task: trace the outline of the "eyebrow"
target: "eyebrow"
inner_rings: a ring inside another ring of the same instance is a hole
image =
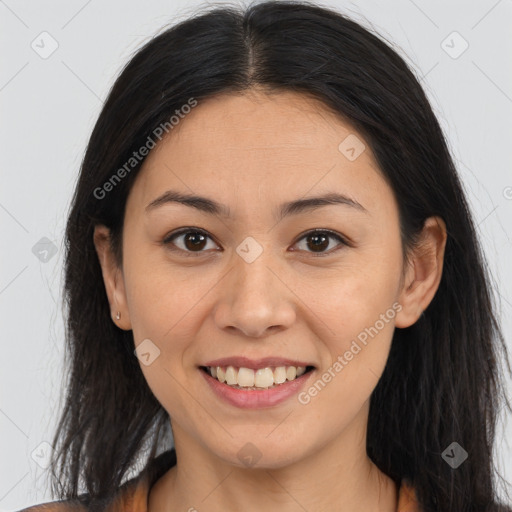
[[[173,203],[183,204],[184,205],[212,215],[223,216],[227,218],[231,217],[230,208],[211,199],[193,194],[184,193],[172,190],[168,190],[152,201],[146,206],[145,211],[148,212],[166,204]],[[314,210],[327,205],[343,205],[351,207],[365,213],[369,213],[360,203],[344,195],[337,193],[329,193],[324,195],[295,200],[281,204],[277,211],[276,219],[281,220],[287,216],[294,215]]]

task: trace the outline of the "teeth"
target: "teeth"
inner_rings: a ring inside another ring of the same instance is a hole
[[[238,370],[237,383],[239,386],[246,387],[251,387],[255,386],[255,374],[253,370],[243,367]]]
[[[243,388],[262,389],[274,387],[285,382],[294,380],[305,373],[307,367],[301,366],[297,367],[293,366],[268,367],[255,370],[243,367],[238,368],[231,366],[225,367],[208,367],[207,369],[211,376],[221,382],[237,388]]]
[[[226,382],[229,385],[234,385],[238,384],[237,379],[237,373],[234,367],[232,366],[228,366],[226,370],[225,376]]]
[[[274,384],[274,376],[272,370],[269,368],[258,369],[255,373],[254,382],[255,387],[262,388],[268,388]]]
[[[291,366],[287,368],[286,373],[286,379],[290,381],[295,379],[297,374],[297,370],[296,367]]]
[[[282,366],[281,367],[277,367],[274,372],[274,382],[277,384],[281,384],[285,382],[286,380],[286,367]]]

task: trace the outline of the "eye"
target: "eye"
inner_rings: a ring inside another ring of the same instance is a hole
[[[347,246],[351,245],[340,235],[329,230],[321,229],[315,229],[317,230],[310,231],[304,234],[298,241],[306,240],[306,248],[311,250],[310,252],[316,253],[315,256],[324,256],[336,251],[342,246]],[[330,244],[330,240],[334,239],[339,242],[338,247],[332,248],[328,251],[326,250]]]
[[[207,240],[212,238],[205,232],[197,228],[184,228],[170,235],[163,240],[164,244],[169,246],[170,250],[180,251],[186,254],[186,256],[193,255],[196,253],[201,254],[207,245]],[[181,243],[176,244],[173,240],[181,240]],[[172,247],[174,244],[177,248]]]
[[[209,234],[198,228],[183,228],[176,232],[172,233],[163,240],[163,244],[169,246],[170,250],[183,252],[186,256],[199,255],[204,252],[208,247],[208,239],[212,240]],[[317,229],[308,232],[301,236],[296,244],[303,240],[306,240],[306,249],[300,249],[309,252],[316,253],[315,256],[323,256],[331,253],[337,250],[342,246],[350,246],[350,243],[342,236],[332,231],[324,229]],[[328,250],[331,240],[338,240],[338,246]],[[218,247],[215,243],[214,246]]]

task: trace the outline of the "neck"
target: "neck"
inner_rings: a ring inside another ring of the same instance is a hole
[[[344,434],[321,447],[314,447],[295,462],[288,464],[279,464],[271,468],[243,468],[229,463],[199,445],[184,431],[173,424],[173,430],[178,464],[167,472],[153,487],[150,494],[148,512],[163,510],[170,512],[207,510],[211,512],[242,510],[249,512],[272,511],[279,507],[279,512],[295,512],[299,510],[330,512],[395,512],[397,505],[397,488],[394,482],[377,468],[366,454],[366,416],[362,410],[362,416],[345,429]]]

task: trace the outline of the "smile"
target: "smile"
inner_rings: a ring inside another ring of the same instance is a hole
[[[217,379],[220,383],[224,383],[236,389],[254,390],[263,389],[272,389],[286,382],[292,381],[314,368],[311,366],[307,367],[303,366],[282,366],[261,368],[256,370],[244,367],[235,367],[230,365],[226,367],[216,366],[202,367],[203,370],[210,374],[213,378]]]
[[[245,409],[257,409],[275,406],[299,393],[316,370],[314,366],[267,366],[263,368],[254,369],[229,365],[230,366],[202,366],[198,368],[213,394],[223,402],[235,407]]]

